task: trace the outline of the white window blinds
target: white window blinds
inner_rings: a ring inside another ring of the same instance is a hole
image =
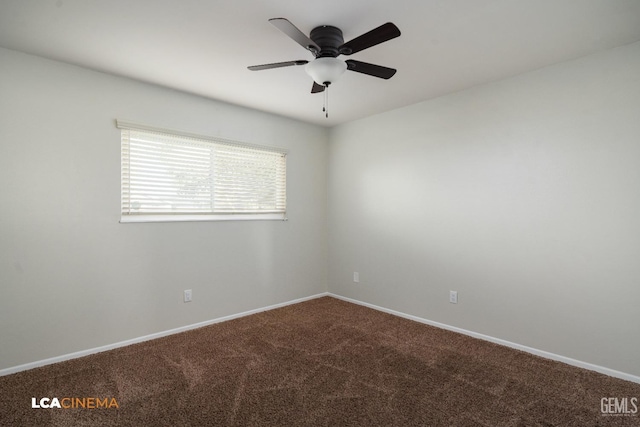
[[[150,220],[263,219],[286,219],[286,151],[274,148],[253,146],[224,140],[177,133],[132,125],[118,121],[117,125],[121,130],[121,185],[121,216],[123,221]]]

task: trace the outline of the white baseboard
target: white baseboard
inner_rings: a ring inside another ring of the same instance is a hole
[[[567,357],[530,347],[486,335],[441,323],[400,312],[371,304],[332,293],[328,293],[329,296],[352,303],[360,305],[380,311],[443,329],[459,333],[519,350],[545,358],[604,374],[613,377],[633,382],[640,384],[640,376],[633,375],[597,365],[577,360]]]
[[[98,353],[166,336],[234,319],[302,302],[330,295],[328,292],[318,294],[264,307],[240,313],[222,317],[185,326],[119,342],[107,345],[41,360],[0,370],[0,376],[3,376],[43,366],[65,361]]]
[[[411,315],[328,292],[314,295],[239,313],[189,325],[144,336],[107,345],[55,357],[7,368],[0,370],[0,376],[8,375],[27,370],[94,354],[190,330],[282,307],[326,296],[342,300],[415,321],[466,335],[519,350],[542,357],[597,372],[617,378],[640,384],[640,376],[630,374],[537,349],[486,335]]]

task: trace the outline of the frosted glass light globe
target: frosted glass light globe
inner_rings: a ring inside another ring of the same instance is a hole
[[[343,61],[339,59],[330,57],[320,57],[308,63],[305,67],[307,74],[311,76],[316,83],[323,86],[334,82],[347,70],[347,64]]]

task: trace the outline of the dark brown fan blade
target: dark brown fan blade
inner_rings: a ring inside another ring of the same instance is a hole
[[[297,60],[295,61],[291,61],[275,63],[265,64],[246,67],[250,70],[255,71],[276,68],[291,66],[299,65],[303,65],[309,62],[305,60]]]
[[[338,49],[341,54],[348,55],[358,52],[402,35],[400,31],[394,24],[389,22],[382,25],[352,40],[341,45]]]
[[[280,30],[303,47],[308,50],[312,52],[316,56],[321,51],[320,47],[312,40],[308,36],[303,33],[289,21],[284,18],[273,18],[269,20],[269,21]]]
[[[349,70],[373,76],[385,79],[389,79],[395,74],[397,70],[395,69],[382,66],[359,61],[353,60],[346,60],[347,68]]]
[[[312,94],[315,93],[319,93],[324,91],[325,90],[325,86],[317,84],[314,80],[311,92]]]

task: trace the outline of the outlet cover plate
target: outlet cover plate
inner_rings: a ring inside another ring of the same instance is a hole
[[[457,291],[450,291],[449,300],[449,302],[453,304],[457,304],[458,302],[458,295]]]

